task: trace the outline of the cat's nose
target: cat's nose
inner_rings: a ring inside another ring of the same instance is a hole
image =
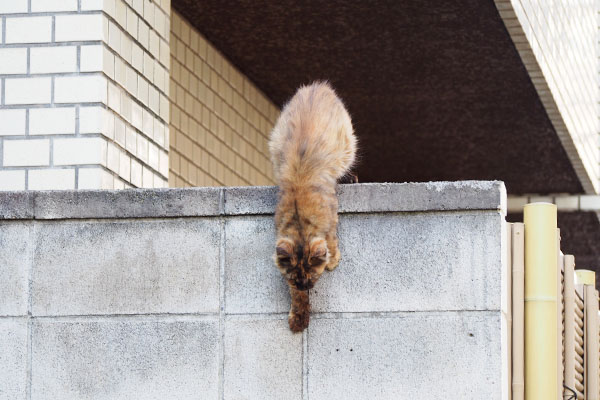
[[[296,282],[296,287],[300,290],[306,290],[310,288],[310,281],[306,279],[301,279]]]

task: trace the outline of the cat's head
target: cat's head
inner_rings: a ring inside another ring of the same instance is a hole
[[[276,244],[275,262],[280,271],[287,281],[289,285],[298,290],[307,290],[313,288],[316,282],[323,272],[329,258],[326,240],[322,238],[313,238],[307,243],[300,241],[293,241],[287,238],[280,238]]]

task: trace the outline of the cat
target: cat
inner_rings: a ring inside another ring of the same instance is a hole
[[[284,107],[271,133],[269,147],[276,181],[279,187],[278,202],[275,214],[277,236],[274,262],[288,283],[291,297],[291,306],[288,318],[289,327],[294,332],[300,332],[308,327],[310,315],[309,293],[325,269],[332,271],[340,261],[337,236],[338,202],[336,195],[337,180],[348,173],[354,163],[357,145],[350,116],[342,102],[327,82],[316,82],[310,85],[301,87]]]

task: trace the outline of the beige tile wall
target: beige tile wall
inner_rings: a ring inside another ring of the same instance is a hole
[[[269,185],[274,183],[267,143],[269,134],[280,110],[180,15],[173,10],[171,14],[171,57],[170,96],[171,100],[170,123],[169,187],[200,186]]]
[[[155,188],[168,187],[169,115],[169,65],[170,61],[169,42],[170,0],[103,0],[104,12],[108,17],[104,27],[106,42],[103,51],[103,63],[102,70],[108,78],[106,114],[100,110],[100,118],[105,124],[104,135],[110,139],[108,142],[106,167],[114,176],[113,184],[103,184],[102,188],[111,189],[119,189],[132,187]]]
[[[599,96],[598,39],[598,7],[597,0],[495,0],[496,5],[536,88],[563,145],[587,193],[600,193],[600,166],[598,104]]]

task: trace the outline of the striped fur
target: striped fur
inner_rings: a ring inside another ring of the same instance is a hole
[[[337,212],[338,203],[335,191],[337,180],[346,174],[353,164],[356,151],[356,140],[349,115],[341,101],[327,83],[319,82],[300,88],[283,110],[271,134],[269,146],[275,174],[279,189],[279,199],[275,216],[277,235],[275,262],[290,286],[292,302],[289,318],[290,328],[297,333],[308,326],[310,309],[308,293],[325,269],[332,270],[337,266],[340,256],[336,231],[338,219]]]

